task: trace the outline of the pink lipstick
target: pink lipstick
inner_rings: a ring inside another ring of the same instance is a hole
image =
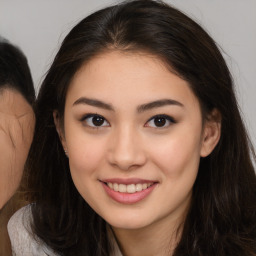
[[[101,181],[102,185],[109,197],[118,202],[124,204],[133,204],[138,202],[142,200],[148,196],[154,189],[156,186],[158,182],[150,180],[134,179],[106,179],[108,180]]]

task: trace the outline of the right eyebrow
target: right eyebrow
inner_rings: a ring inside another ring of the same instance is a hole
[[[113,111],[114,111],[114,109],[111,104],[106,103],[102,101],[94,99],[83,97],[82,97],[78,99],[73,103],[73,106],[80,105],[78,104],[83,104],[92,106],[108,110]]]

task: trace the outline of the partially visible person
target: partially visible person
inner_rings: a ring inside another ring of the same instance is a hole
[[[26,160],[33,136],[35,121],[33,107],[35,99],[35,92],[31,75],[27,60],[23,53],[17,48],[4,39],[0,38],[0,226],[0,255],[8,255],[8,240],[6,226],[8,219],[15,210],[21,205],[17,198],[7,203],[19,187]]]

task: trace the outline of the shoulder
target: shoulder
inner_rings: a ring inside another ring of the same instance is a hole
[[[11,240],[14,241],[14,242],[19,240],[20,239],[24,238],[28,239],[31,235],[30,226],[32,218],[31,209],[29,204],[28,206],[26,206],[17,211],[11,218],[8,223],[8,232]]]
[[[32,218],[31,205],[29,205],[22,208],[15,213],[11,218],[8,223],[8,231],[11,242],[13,254],[17,256],[22,255],[40,255],[44,256],[49,255],[53,256],[57,255],[50,251],[44,243],[34,235],[31,229]]]

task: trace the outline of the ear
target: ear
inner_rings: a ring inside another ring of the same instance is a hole
[[[67,150],[65,136],[63,128],[60,120],[59,115],[57,110],[54,110],[53,113],[53,117],[56,129],[60,139],[62,145],[65,152],[66,154]]]
[[[221,135],[221,116],[220,112],[216,109],[214,109],[205,121],[203,130],[202,139],[201,151],[200,152],[201,157],[205,157],[211,154],[211,153],[214,149],[218,143]]]

